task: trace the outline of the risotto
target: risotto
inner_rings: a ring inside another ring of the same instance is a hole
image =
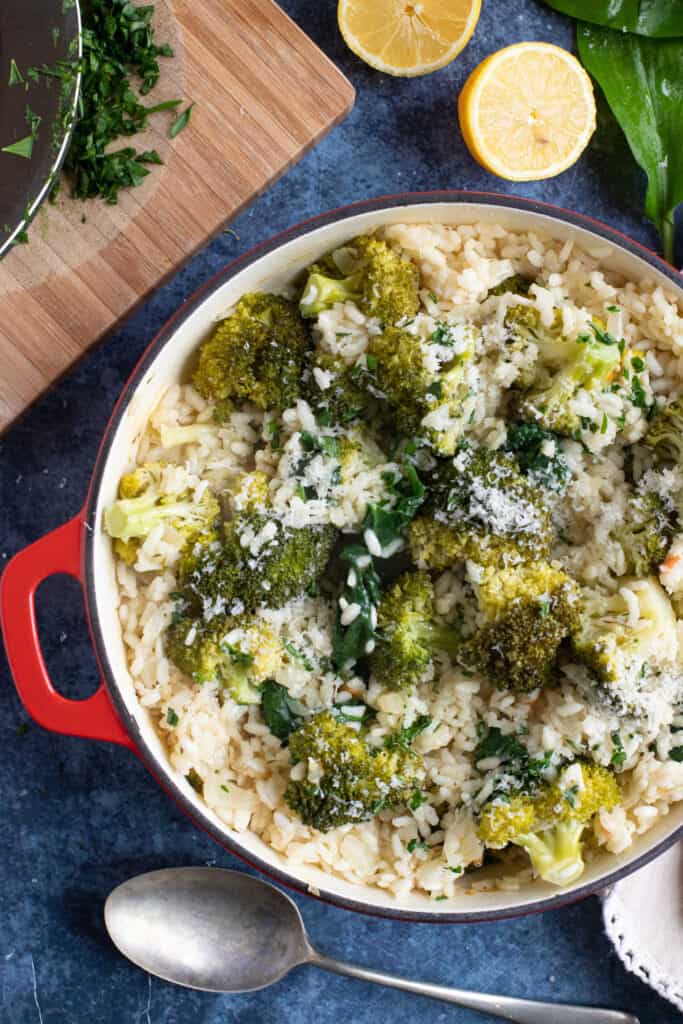
[[[328,254],[283,296],[242,298],[202,347],[193,373],[167,390],[150,418],[105,526],[114,538],[121,628],[139,701],[151,716],[173,764],[228,827],[257,834],[293,867],[303,864],[402,896],[413,890],[454,901],[478,886],[514,887],[538,875],[562,885],[575,880],[584,859],[623,852],[683,797],[683,509],[683,318],[674,297],[650,282],[633,283],[601,268],[610,249],[579,250],[576,245],[490,225],[450,226],[394,225]],[[573,866],[568,874],[548,872],[544,857],[557,822],[574,830]],[[479,868],[492,858],[501,861],[495,881],[478,879]]]

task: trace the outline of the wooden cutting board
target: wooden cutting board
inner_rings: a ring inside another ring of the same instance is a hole
[[[188,126],[172,143],[167,134],[173,115],[156,114],[142,148],[157,148],[164,161],[139,187],[122,194],[116,207],[95,200],[84,204],[62,194],[54,206],[44,205],[31,227],[29,244],[16,246],[0,263],[0,428],[3,428],[102,335],[178,268],[347,114],[354,102],[354,90],[344,76],[272,0],[157,0],[158,39],[170,41],[177,57],[162,62],[162,76],[149,101],[178,97],[197,103]]]

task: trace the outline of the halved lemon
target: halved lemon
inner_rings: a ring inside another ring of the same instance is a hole
[[[436,71],[451,62],[469,42],[480,16],[481,0],[346,0],[338,0],[338,22],[343,38],[351,50],[370,66],[392,75],[412,77]]]
[[[524,42],[501,49],[484,60],[470,75],[459,97],[458,110],[461,129],[466,143],[473,157],[488,170],[500,177],[514,181],[539,180],[557,175],[572,165],[584,150],[596,128],[596,111],[594,94],[590,77],[575,57],[564,49],[547,43]]]

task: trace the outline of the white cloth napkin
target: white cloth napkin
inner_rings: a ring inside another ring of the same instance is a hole
[[[625,967],[683,1011],[683,843],[679,843],[649,865],[619,882],[608,892],[603,901],[603,914],[607,933]]]

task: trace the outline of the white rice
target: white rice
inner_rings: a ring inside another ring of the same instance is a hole
[[[379,739],[427,714],[433,722],[415,743],[427,766],[427,799],[418,809],[382,813],[374,820],[321,834],[302,824],[282,799],[289,774],[288,752],[265,726],[258,707],[237,706],[229,697],[219,701],[216,685],[194,686],[164,655],[163,633],[173,611],[174,571],[182,540],[163,527],[146,538],[133,569],[117,561],[121,628],[137,693],[166,744],[171,765],[184,776],[193,768],[204,780],[204,800],[225,823],[238,831],[251,830],[283,855],[292,867],[307,863],[352,882],[371,884],[400,896],[416,890],[437,899],[461,897],[474,887],[514,888],[532,877],[524,856],[518,856],[494,883],[461,878],[465,869],[480,862],[483,854],[471,809],[486,795],[481,783],[497,764],[471,764],[480,722],[508,733],[526,729],[529,751],[538,756],[549,750],[568,757],[587,747],[596,761],[608,765],[613,752],[612,733],[620,732],[627,760],[620,776],[624,802],[613,811],[600,813],[594,824],[595,846],[620,854],[683,798],[683,764],[668,759],[664,740],[676,712],[669,700],[653,725],[626,731],[617,716],[590,705],[569,678],[560,688],[522,695],[495,688],[443,660],[413,694],[384,690],[359,678],[343,681],[332,671],[309,670],[290,657],[275,678],[304,706],[312,708],[358,697],[377,711],[370,735]],[[652,281],[628,282],[601,268],[609,248],[586,252],[531,232],[513,233],[493,224],[470,226],[402,225],[386,228],[381,235],[416,260],[424,283],[421,331],[462,312],[476,317],[490,289],[516,272],[542,277],[528,297],[548,324],[559,306],[566,335],[576,337],[594,315],[646,358],[645,380],[656,395],[678,396],[683,390],[683,318],[674,296]],[[169,463],[165,487],[222,492],[244,471],[258,468],[267,473],[272,503],[301,522],[330,522],[346,532],[358,529],[368,504],[380,495],[382,475],[393,466],[374,448],[341,486],[319,477],[322,499],[303,502],[296,498],[294,479],[262,449],[269,419],[256,409],[244,408],[219,429],[211,423],[212,408],[189,385],[171,386],[152,415],[134,458],[139,463],[160,459]],[[564,502],[567,542],[555,552],[574,576],[586,583],[610,580],[624,573],[624,554],[609,533],[622,519],[627,495],[622,454],[611,427],[587,438],[592,453],[571,440],[563,446],[573,477]],[[473,436],[492,447],[503,437],[504,421],[497,413],[502,396],[522,367],[500,360],[493,324],[478,369]],[[330,656],[333,609],[325,599],[304,597],[263,615],[283,637],[304,648],[316,660]],[[369,337],[381,329],[349,303],[321,314],[318,344],[350,365],[365,355]],[[646,429],[643,412],[614,395],[601,396],[599,409],[586,393],[578,398],[581,415],[625,416],[623,442],[636,441]],[[295,460],[301,430],[316,426],[309,406],[303,401],[285,413],[282,444]],[[436,582],[437,610],[447,616],[461,602],[465,577],[462,569],[444,572]],[[660,579],[674,598],[683,594],[683,538],[677,538]],[[168,450],[161,448],[161,426],[206,424],[194,442]],[[507,300],[499,299],[497,317],[501,325]],[[679,661],[683,647],[675,637]],[[349,622],[354,608],[343,611]]]

